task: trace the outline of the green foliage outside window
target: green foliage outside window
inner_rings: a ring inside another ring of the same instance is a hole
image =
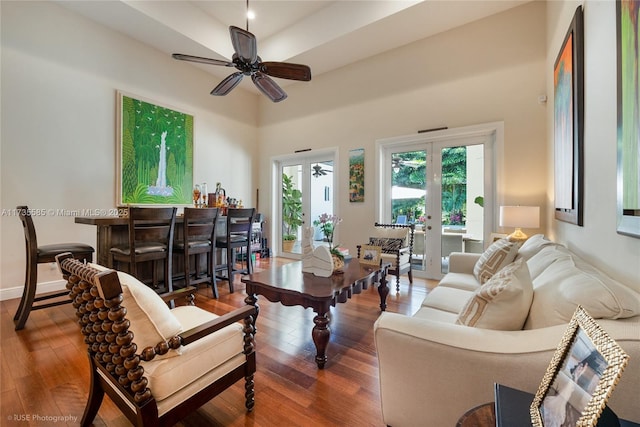
[[[466,165],[467,159],[466,146],[443,148],[442,154],[442,225],[464,225],[466,221]],[[394,153],[395,168],[392,173],[392,185],[407,188],[422,189],[426,188],[426,153],[422,151]],[[425,202],[424,198],[396,199],[392,200],[392,218],[394,222],[398,215],[406,215],[409,222],[419,221],[421,216],[425,214]]]

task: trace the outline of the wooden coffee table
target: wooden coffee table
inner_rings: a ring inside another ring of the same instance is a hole
[[[380,298],[380,307],[383,312],[386,308],[386,299],[389,292],[386,276],[390,264],[386,263],[380,267],[362,264],[355,258],[345,264],[344,273],[334,274],[329,277],[319,277],[309,273],[302,273],[302,261],[291,263],[246,276],[242,280],[246,285],[247,296],[245,300],[247,304],[255,306],[258,314],[257,295],[261,295],[273,302],[279,302],[286,306],[293,306],[297,305],[307,308],[312,308],[317,315],[313,318],[315,325],[312,330],[312,336],[317,352],[315,360],[319,369],[323,369],[327,360],[326,351],[330,336],[329,321],[328,314],[331,306],[348,301],[352,295],[360,293],[362,289],[367,289],[369,284],[379,282],[378,291]]]

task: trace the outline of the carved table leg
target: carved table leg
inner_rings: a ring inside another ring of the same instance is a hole
[[[323,369],[327,360],[326,350],[330,337],[329,320],[326,313],[318,313],[313,320],[315,325],[312,331],[312,337],[316,347],[317,352],[316,357],[316,362],[319,369]]]
[[[378,288],[378,292],[380,297],[380,305],[381,311],[386,311],[386,299],[388,295],[390,290],[386,278],[386,267],[380,272],[380,279]]]

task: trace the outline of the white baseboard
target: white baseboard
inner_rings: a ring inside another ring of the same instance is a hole
[[[60,280],[38,283],[37,288],[37,295],[41,293],[47,293],[62,290],[64,290],[66,286],[66,281],[61,279]],[[3,301],[16,298],[21,298],[23,291],[23,286],[16,287],[4,289],[0,289],[0,301]]]

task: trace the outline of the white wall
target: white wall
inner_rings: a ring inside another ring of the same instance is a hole
[[[40,209],[68,209],[113,208],[116,203],[115,183],[116,179],[116,90],[122,90],[195,115],[195,182],[207,182],[212,192],[217,181],[221,181],[228,194],[241,199],[248,205],[254,202],[256,182],[257,96],[239,88],[224,98],[210,96],[209,92],[219,79],[75,14],[52,2],[21,2],[3,1],[1,21],[1,148],[0,153],[1,209],[12,209],[21,204]],[[5,210],[0,220],[1,252],[0,299],[20,296],[24,277],[24,238],[19,219]],[[48,215],[34,218],[40,244],[79,241],[95,245],[95,227],[75,224],[70,216]],[[49,266],[40,266],[40,281],[61,279],[59,274]]]
[[[616,45],[615,1],[569,1],[559,2],[551,1],[547,7],[547,91],[549,95],[549,103],[547,113],[547,162],[553,166],[553,68],[555,60],[577,6],[584,3],[585,55],[584,92],[584,170],[585,174],[584,227],[553,220],[553,168],[549,166],[547,191],[549,195],[547,222],[551,225],[550,234],[553,239],[566,244],[574,251],[586,259],[597,264],[602,270],[640,290],[640,239],[622,235],[616,233],[616,142],[617,138]]]
[[[247,202],[254,200],[256,187],[260,189],[260,210],[271,216],[271,158],[305,148],[340,147],[336,169],[339,199],[338,213],[344,220],[339,241],[351,249],[367,238],[370,225],[374,222],[374,140],[441,126],[456,127],[495,121],[505,122],[505,148],[496,161],[505,178],[499,183],[497,204],[540,205],[545,213],[540,228],[615,277],[640,288],[640,240],[615,233],[615,144],[616,134],[615,61],[615,2],[585,2],[586,59],[585,126],[585,227],[579,227],[553,220],[553,61],[578,2],[534,2],[360,62],[328,74],[317,76],[310,82],[286,87],[290,98],[275,109],[269,101],[237,88],[224,99],[208,96],[216,78],[48,2],[1,2],[1,67],[0,204],[3,210],[25,203],[33,207],[70,209],[114,207],[115,203],[115,90],[119,89],[194,113],[196,122],[196,182],[207,181],[211,189],[220,180],[229,193]],[[23,234],[17,218],[0,216],[0,299],[19,296],[24,272]],[[38,217],[36,223],[41,244],[73,240],[95,243],[95,231],[92,226],[76,225],[71,217]],[[348,150],[366,148],[366,203],[348,203]],[[59,276],[45,267],[41,280],[56,280]],[[548,105],[537,103],[538,95],[547,93]]]
[[[498,183],[498,204],[546,205],[547,178],[546,105],[538,103],[538,96],[546,92],[545,2],[534,2],[351,65],[337,71],[316,77],[308,84],[292,86],[287,100],[280,109],[260,109],[260,178],[262,183],[270,183],[270,162],[273,157],[306,148],[316,149],[339,145],[339,157],[334,169],[338,175],[338,215],[342,217],[338,240],[354,254],[356,244],[367,241],[375,219],[375,141],[384,138],[410,134],[422,129],[444,126],[451,128],[489,122],[505,121],[505,150],[496,161],[505,180]],[[348,150],[365,147],[365,203],[348,202]],[[269,189],[261,188],[261,200],[270,206]]]

